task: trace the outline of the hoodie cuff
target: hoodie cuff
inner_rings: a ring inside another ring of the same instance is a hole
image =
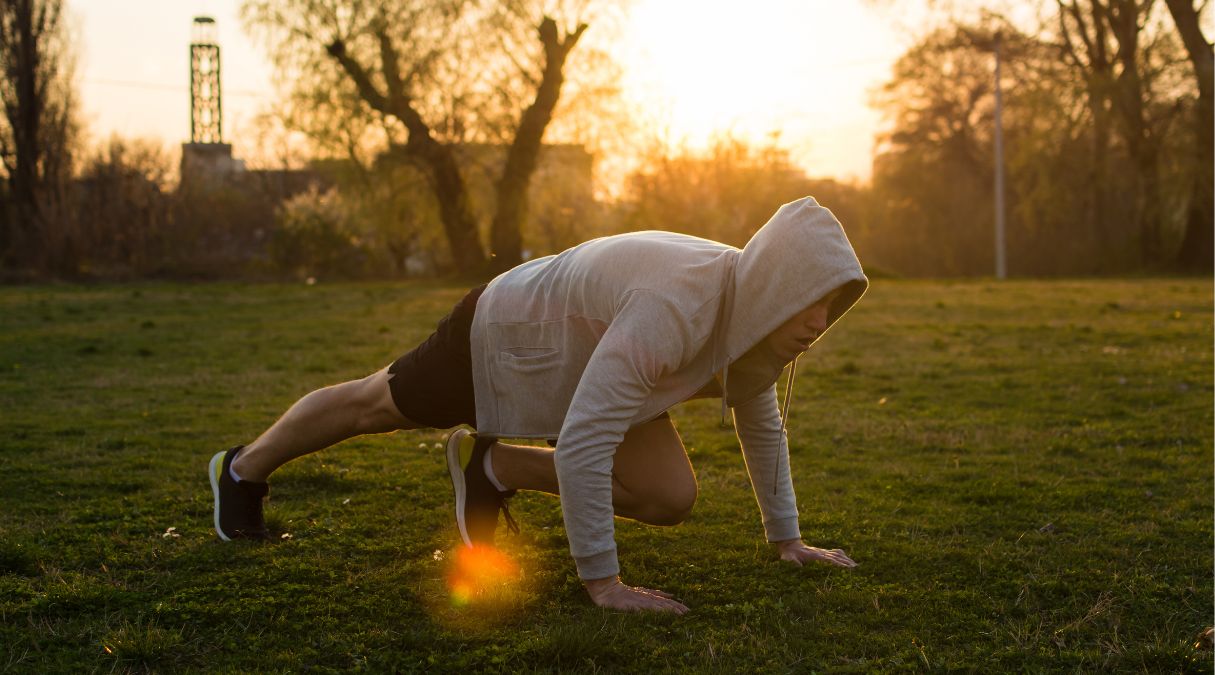
[[[783,518],[765,522],[764,525],[767,542],[776,542],[797,539],[801,537],[797,515],[792,517]]]
[[[618,576],[619,570],[616,547],[613,548],[594,555],[582,557],[575,557],[579,577],[584,580],[599,579]]]

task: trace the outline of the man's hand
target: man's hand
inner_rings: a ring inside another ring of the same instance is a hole
[[[582,581],[595,604],[601,607],[624,611],[647,611],[670,612],[682,615],[688,611],[688,607],[673,599],[672,595],[660,590],[629,586],[622,583],[618,576],[608,578]]]
[[[854,567],[858,565],[842,549],[835,549],[829,550],[808,546],[800,539],[775,542],[779,552],[780,559],[791,562],[799,567],[810,561],[820,561],[844,567]]]

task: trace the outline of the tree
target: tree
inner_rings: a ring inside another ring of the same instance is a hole
[[[166,189],[175,164],[158,142],[144,139],[129,139],[113,136],[104,145],[86,151],[72,196],[72,214],[62,219],[71,225],[71,236],[56,249],[60,271],[97,278],[145,277],[164,273],[171,266],[166,259],[169,249],[167,233],[172,200]]]
[[[57,208],[71,170],[71,154],[75,136],[75,101],[71,86],[71,54],[60,0],[4,0],[0,5],[0,97],[4,110],[3,121],[0,125],[0,159],[7,175],[7,207],[0,218],[0,258],[7,266],[36,265],[38,255],[46,255],[50,237],[45,230],[52,210]]]
[[[1163,74],[1171,65],[1167,53],[1171,36],[1163,30],[1149,30],[1156,5],[1155,0],[1057,0],[1060,47],[1065,58],[1084,75],[1095,127],[1095,165],[1099,172],[1098,190],[1108,184],[1106,157],[1111,127],[1118,132],[1128,154],[1133,201],[1131,215],[1139,230],[1141,258],[1144,264],[1155,265],[1163,261],[1161,227],[1166,214],[1161,199],[1160,165],[1163,137],[1177,107],[1160,104],[1168,95],[1157,90]],[[1104,192],[1097,200],[1101,203],[1109,202]]]
[[[1010,259],[1021,273],[1109,273],[1169,265],[1183,232],[1183,207],[1202,202],[1186,196],[1210,185],[1208,160],[1190,158],[1209,146],[1210,126],[1177,124],[1196,96],[1179,38],[1168,23],[1163,4],[1152,0],[1039,0],[1040,24],[1024,18],[1023,3],[1001,2],[965,3],[936,0],[935,9],[953,17],[955,31],[947,27],[928,34],[903,57],[890,84],[875,97],[894,122],[874,166],[874,228],[931,228],[954,223],[921,241],[912,240],[908,231],[880,239],[887,254],[937,274],[949,266],[942,249],[924,255],[907,252],[925,247],[950,247],[990,226],[967,222],[988,211],[990,100],[984,89],[991,78],[990,55],[972,65],[964,53],[984,41],[973,36],[997,29],[1014,40],[1006,43],[1004,87]],[[980,153],[984,161],[967,170],[962,146]],[[1209,214],[1201,231],[1191,224],[1189,233],[1211,234]],[[1211,245],[1185,246],[1182,250],[1210,251]],[[959,20],[964,3],[971,19]],[[957,204],[973,198],[973,210]],[[1178,26],[1197,18],[1185,15]],[[1191,213],[1190,223],[1203,220]],[[1006,17],[1021,16],[1019,24]]]
[[[375,2],[367,0],[249,0],[244,8],[248,24],[267,33],[281,67],[301,75],[309,86],[353,92],[359,109],[379,117],[387,144],[402,136],[404,152],[426,173],[455,264],[466,273],[480,274],[508,268],[520,262],[522,247],[521,226],[528,214],[527,190],[545,132],[556,111],[565,80],[567,59],[589,25],[584,21],[564,30],[556,19],[523,0],[499,3],[454,0]],[[496,184],[488,257],[481,244],[476,209],[460,164],[459,147],[479,142],[505,145],[506,153]],[[563,13],[585,13],[584,5]]]
[[[990,274],[993,267],[994,73],[990,47],[996,34],[1001,35],[1003,111],[1007,184],[1007,241],[1010,269],[1016,274],[1068,274],[1118,271],[1133,265],[1135,246],[1126,240],[1133,234],[1124,221],[1091,222],[1093,173],[1092,122],[1072,68],[1060,61],[1055,44],[1019,30],[1008,20],[989,13],[973,23],[957,23],[929,32],[896,62],[891,80],[875,94],[874,103],[890,118],[890,130],[879,139],[865,235],[861,241],[878,264],[903,273],[921,275]],[[1108,191],[1117,196],[1120,177],[1111,174]],[[1118,212],[1117,203],[1104,205],[1109,212]]]
[[[624,198],[621,204],[623,230],[669,230],[711,239],[740,247],[771,217],[775,205],[789,202],[809,194],[819,196],[802,170],[794,164],[774,135],[766,145],[758,146],[729,135],[715,137],[704,151],[696,151],[685,147],[673,148],[661,139],[652,139],[642,154],[640,165],[627,177]],[[835,209],[837,204],[824,203]]]
[[[1206,39],[1199,26],[1199,15],[1207,3],[1203,2],[1197,7],[1189,0],[1166,0],[1171,15],[1177,28],[1192,66],[1198,90],[1198,106],[1193,116],[1194,132],[1194,166],[1190,207],[1187,218],[1185,235],[1178,256],[1178,262],[1183,268],[1210,273],[1215,265],[1215,226],[1212,221],[1215,217],[1215,136],[1215,61],[1211,42]]]
[[[896,62],[891,80],[875,93],[873,103],[884,111],[892,123],[888,132],[879,138],[879,151],[874,163],[873,191],[874,199],[871,249],[879,263],[909,274],[986,274],[992,269],[992,127],[993,91],[991,56],[976,44],[975,35],[995,33],[988,25],[966,29],[955,26],[937,29],[925,36]],[[1017,116],[1017,96],[1025,90],[1019,88],[1009,96],[1005,116],[1010,127]],[[1015,52],[1018,38],[1011,34],[1005,38],[1006,52]],[[1005,71],[1015,78],[1015,61],[1009,60]]]

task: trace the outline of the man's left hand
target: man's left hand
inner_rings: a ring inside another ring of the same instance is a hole
[[[778,549],[781,560],[788,561],[800,567],[810,561],[820,561],[844,567],[854,567],[858,565],[842,549],[823,549],[806,545],[801,539],[793,539],[774,543]]]

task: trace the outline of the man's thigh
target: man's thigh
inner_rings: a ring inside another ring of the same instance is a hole
[[[668,415],[634,427],[625,436],[615,453],[613,474],[616,481],[629,492],[636,494],[660,491],[678,494],[690,493],[694,497],[696,489],[695,477],[681,438]]]

